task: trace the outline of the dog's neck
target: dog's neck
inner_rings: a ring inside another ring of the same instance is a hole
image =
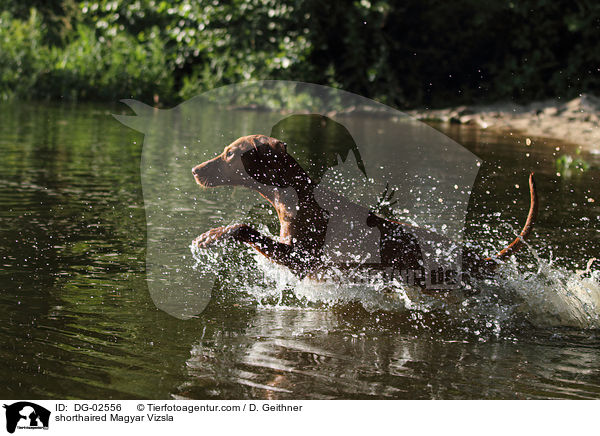
[[[284,188],[279,188],[265,185],[255,186],[254,189],[267,199],[275,209],[277,213],[280,225],[280,242],[287,244],[294,244],[297,240],[305,239],[307,225],[314,223],[314,220],[319,218],[322,212],[314,197],[313,193],[315,186],[308,176],[305,180],[298,184]]]

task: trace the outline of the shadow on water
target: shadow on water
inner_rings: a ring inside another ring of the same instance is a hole
[[[540,325],[490,297],[477,309],[462,301],[445,303],[428,311],[369,311],[354,302],[317,303],[284,287],[276,290],[248,289],[222,272],[207,310],[196,318],[182,322],[154,308],[145,280],[145,220],[139,170],[142,136],[119,124],[108,115],[122,108],[90,106],[0,105],[0,244],[2,255],[0,307],[0,358],[4,368],[0,376],[0,392],[5,399],[35,398],[600,398],[600,340],[597,330]],[[569,152],[569,145],[539,140],[527,147],[523,139],[464,127],[445,132],[484,159],[468,216],[470,237],[492,250],[514,233],[504,222],[517,229],[526,211],[525,193],[514,185],[524,185],[526,171],[535,167],[543,203],[533,245],[541,259],[552,257],[566,273],[585,268],[588,258],[597,255],[599,223],[598,156],[586,156],[596,167],[567,179],[555,176],[555,146]],[[539,266],[530,252],[519,256],[524,283]],[[378,121],[361,118],[368,128],[378,129]],[[266,217],[265,209],[253,209],[257,220]]]

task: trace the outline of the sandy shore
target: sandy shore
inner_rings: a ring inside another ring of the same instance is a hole
[[[536,102],[523,106],[512,103],[498,103],[490,105],[464,106],[438,110],[416,110],[407,113],[421,120],[437,120],[443,122],[463,124],[473,124],[486,128],[492,128],[505,130],[518,131],[527,135],[559,139],[578,144],[585,150],[600,154],[600,98],[585,94],[566,103],[559,100],[549,100],[541,102]]]

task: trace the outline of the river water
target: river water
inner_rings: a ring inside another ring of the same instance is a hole
[[[503,246],[523,223],[527,209],[526,176],[535,169],[541,203],[539,220],[530,244],[479,297],[440,303],[431,310],[411,309],[393,312],[372,304],[366,310],[358,293],[352,302],[340,297],[348,290],[336,288],[334,298],[321,298],[326,292],[301,283],[273,286],[259,283],[217,282],[207,309],[199,315],[183,321],[157,309],[149,293],[146,278],[146,219],[140,172],[143,135],[115,121],[111,113],[129,113],[125,107],[92,105],[4,104],[0,107],[0,362],[0,394],[5,399],[79,398],[86,399],[155,398],[289,399],[366,398],[426,399],[485,398],[600,398],[600,264],[586,266],[593,257],[600,257],[600,154],[578,153],[576,145],[485,130],[467,126],[436,126],[483,160],[467,215],[467,235],[487,250]],[[585,160],[591,167],[585,171],[557,169],[555,160],[565,154]],[[246,260],[268,275],[272,267],[249,253]],[[200,233],[207,230],[201,216],[193,225]],[[377,129],[376,117],[364,126]],[[227,249],[246,253],[241,246]]]

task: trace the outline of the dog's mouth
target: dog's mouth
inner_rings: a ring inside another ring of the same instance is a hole
[[[196,174],[194,174],[194,179],[195,177],[196,182],[200,187],[205,188],[210,188],[214,186],[212,184],[207,177],[203,177]]]

